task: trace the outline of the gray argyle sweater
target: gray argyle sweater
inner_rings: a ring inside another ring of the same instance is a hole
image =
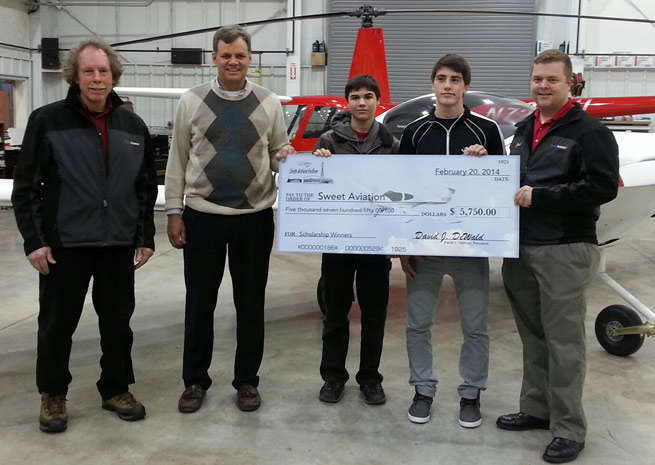
[[[237,98],[218,93],[212,81],[190,89],[181,96],[174,124],[172,143],[166,170],[166,209],[182,208],[185,204],[198,211],[215,214],[235,215],[256,212],[272,206],[276,198],[276,190],[272,171],[279,169],[274,154],[289,142],[279,99],[273,92],[250,82],[246,83],[245,93]]]

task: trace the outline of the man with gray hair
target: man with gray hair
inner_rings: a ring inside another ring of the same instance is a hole
[[[82,42],[69,53],[64,65],[64,75],[70,86],[66,99],[39,108],[30,115],[14,182],[12,202],[28,260],[40,274],[40,307],[38,319],[37,362],[37,387],[42,396],[40,430],[51,433],[64,431],[67,427],[66,395],[72,378],[68,368],[73,334],[80,319],[91,276],[93,303],[98,316],[102,350],[100,379],[96,384],[102,398],[102,408],[116,412],[121,419],[131,421],[145,418],[145,408],[129,393],[128,386],[134,382],[131,354],[133,336],[129,323],[135,307],[134,286],[134,271],[144,265],[154,253],[154,232],[153,210],[157,192],[154,159],[147,127],[137,115],[122,107],[123,102],[113,90],[123,71],[116,52],[106,43],[95,39]]]
[[[185,389],[177,404],[180,412],[191,413],[198,410],[212,381],[208,372],[212,360],[214,312],[228,254],[237,323],[237,344],[232,385],[237,391],[237,407],[243,411],[257,411],[261,402],[258,390],[258,371],[263,357],[265,292],[274,230],[272,206],[276,200],[277,192],[272,171],[277,171],[278,161],[294,151],[289,142],[279,99],[274,93],[245,79],[251,60],[251,36],[240,26],[227,26],[219,29],[214,36],[212,59],[218,71],[217,79],[190,89],[181,97],[176,116],[166,174],[166,207],[168,218],[168,236],[173,247],[184,249],[184,270],[186,289],[183,377]]]

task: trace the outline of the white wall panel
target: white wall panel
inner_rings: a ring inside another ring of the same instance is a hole
[[[81,7],[69,6],[62,9],[44,6],[40,7],[56,15],[58,34],[61,48],[68,48],[94,33],[111,43],[114,43],[167,34],[199,29],[216,27],[237,22],[260,20],[280,15],[285,16],[286,0],[261,0],[255,1],[239,0],[240,10],[236,10],[236,0],[228,1],[174,1],[156,1],[146,8],[122,7]],[[285,51],[287,47],[286,38],[286,30],[290,23],[282,23],[250,27],[253,50]],[[132,50],[169,50],[173,47],[211,49],[213,32],[124,46],[116,48]],[[161,63],[170,62],[170,52],[121,52],[121,56],[129,63]],[[267,54],[262,58],[265,64],[284,64],[284,55]],[[205,54],[205,63],[211,63],[210,56]]]
[[[584,77],[586,82],[583,96],[588,97],[610,97],[633,96],[651,96],[655,95],[655,72],[651,69],[646,70],[624,69],[596,69],[586,68],[584,72]]]
[[[53,23],[62,48],[70,48],[79,41],[89,37],[92,31],[111,43],[121,42],[145,37],[218,26],[232,23],[287,16],[287,0],[262,0],[184,1],[163,0],[153,2],[148,8],[108,7],[75,7],[57,8],[42,6],[39,14],[48,16],[49,21]],[[158,48],[166,52],[139,52],[121,51],[120,56],[127,67],[120,84],[126,86],[191,87],[213,78],[216,73],[209,53],[204,54],[205,66],[179,66],[170,64],[170,47],[191,47],[211,50],[213,32],[190,36],[119,47],[118,50],[154,50]],[[325,19],[303,21],[301,37],[301,95],[324,93],[325,68],[309,66],[312,41],[324,40]],[[286,55],[282,53],[254,54],[248,78],[280,94],[286,94]],[[285,51],[293,45],[287,42],[287,29],[292,27],[291,21],[283,23],[249,27],[254,51]],[[139,113],[150,126],[165,126],[173,117],[176,102],[159,99],[138,98],[134,101]],[[64,93],[67,86],[50,75],[45,77],[43,88],[43,103],[54,101]],[[302,14],[317,14],[325,11],[328,0],[297,0],[302,5]]]
[[[571,42],[570,53],[576,52],[576,37],[579,32],[578,52],[590,54],[610,54],[614,53],[651,54],[655,53],[655,25],[624,22],[592,20],[581,19],[578,30],[578,20],[557,18],[540,18],[537,23],[537,39],[552,40],[556,46],[563,41]],[[615,69],[585,68],[584,75],[586,85],[582,97],[609,97],[655,95],[655,69]],[[626,18],[655,19],[655,3],[651,0],[582,0],[581,5],[581,15],[610,16]],[[538,0],[539,12],[574,14],[578,13],[578,3],[564,0]]]
[[[59,37],[62,49],[70,47],[93,32],[112,42],[220,25],[240,21],[260,20],[277,15],[286,16],[287,0],[156,0],[147,8],[119,7],[49,7],[42,3],[38,12],[28,16],[21,1],[3,0],[0,4],[0,16],[4,20],[0,32],[0,41],[36,48],[42,37]],[[207,53],[205,57],[206,66],[170,66],[170,47],[197,47],[210,50],[212,33],[198,35],[123,47],[131,49],[159,49],[167,52],[121,52],[127,66],[122,85],[188,87],[212,78],[216,74]],[[579,47],[590,53],[617,51],[655,53],[655,27],[620,23],[582,21]],[[31,91],[23,92],[27,96],[32,95],[37,106],[62,98],[68,88],[58,73],[41,71],[39,53],[18,50],[0,46],[0,75],[29,78]],[[587,70],[585,96],[655,95],[655,70]],[[312,42],[326,40],[327,19],[303,21],[301,30],[300,91],[302,95],[325,94],[326,67],[309,67]],[[254,55],[249,78],[280,94],[286,94],[285,54]],[[655,17],[655,2],[648,0],[582,0],[583,14]],[[292,23],[250,27],[254,50],[285,50],[287,46],[287,29]],[[555,42],[570,41],[573,53],[578,21],[562,19],[539,19],[533,37],[549,39]],[[383,17],[375,20],[375,25],[384,26],[388,50],[395,48],[409,56],[423,39],[411,27],[395,38],[388,23],[392,19]],[[149,99],[141,98],[136,102],[140,113],[152,126],[164,125],[172,119],[176,102],[166,101],[147,103]],[[474,87],[479,87],[481,74],[488,74],[491,81],[506,86],[510,78],[506,61],[490,59],[474,63]],[[577,3],[560,0],[533,0],[524,3],[546,12],[577,13]],[[494,40],[479,47],[482,52],[494,48],[507,55],[507,45],[516,40],[517,22],[513,21]],[[327,11],[334,2],[327,0],[296,0],[301,3],[302,14],[314,14]],[[425,71],[419,71],[419,63],[413,60],[400,75],[403,81],[429,72],[427,64]],[[349,64],[341,66],[331,53],[329,65],[333,71],[348,74]],[[454,37],[463,42],[468,40],[471,31],[455,27]],[[488,8],[504,7],[513,2],[489,2]],[[432,7],[443,7],[447,2],[416,2]],[[442,50],[435,48],[427,61],[431,63]],[[23,101],[26,115],[32,108],[28,98]],[[408,2],[394,3],[387,8],[402,8]],[[386,6],[382,0],[374,1],[373,6]],[[341,94],[343,83],[340,79],[337,94]],[[429,92],[429,84],[426,80],[423,91]],[[349,19],[357,29],[358,19]],[[443,26],[446,33],[450,25]]]
[[[7,78],[12,78],[16,77],[21,78],[29,78],[31,75],[32,60],[28,58],[30,54],[26,54],[25,58],[6,56],[2,56],[3,51],[0,45],[0,77]]]
[[[30,47],[29,34],[29,21],[25,8],[16,2],[16,7],[10,7],[0,4],[0,42],[5,44],[28,48]],[[9,77],[21,77],[28,78],[31,74],[31,55],[30,51],[3,45],[0,45],[0,76]]]
[[[18,2],[10,3],[0,4],[0,42],[2,42],[24,47],[29,47],[29,22],[25,7]],[[3,49],[0,53],[5,56],[8,52]],[[11,7],[7,5],[16,5]]]
[[[580,46],[588,53],[619,53],[650,54],[654,53],[655,33],[655,24],[643,24],[608,21],[593,21],[589,20],[586,25],[586,31],[585,42]],[[627,18],[655,19],[655,3],[651,0],[584,0],[582,14],[605,16],[613,16]]]

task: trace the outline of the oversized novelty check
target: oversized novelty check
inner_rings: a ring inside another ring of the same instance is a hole
[[[519,185],[519,156],[371,155],[334,155],[326,158],[309,155],[291,155],[280,166],[277,226],[277,251],[289,252],[344,253],[403,255],[473,256],[518,257],[519,211],[512,201]]]

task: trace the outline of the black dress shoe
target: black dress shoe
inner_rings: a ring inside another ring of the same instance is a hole
[[[332,381],[326,381],[322,387],[319,394],[319,400],[323,402],[334,403],[339,402],[342,398],[344,394],[344,390],[345,386],[343,382],[336,380]]]
[[[376,382],[369,383],[360,385],[360,390],[364,396],[365,403],[369,405],[380,405],[386,403],[386,397],[383,389],[381,383]]]
[[[522,431],[536,429],[543,429],[548,430],[550,426],[549,420],[537,418],[522,412],[510,414],[500,416],[496,422],[497,427],[507,430],[518,431]]]
[[[558,437],[555,437],[547,447],[543,455],[544,460],[551,463],[563,463],[572,461],[577,458],[578,454],[584,449],[585,443]]]

